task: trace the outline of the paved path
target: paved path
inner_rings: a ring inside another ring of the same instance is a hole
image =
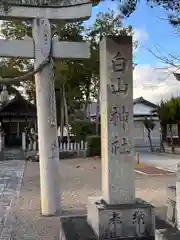
[[[155,153],[150,153],[140,152],[140,162],[143,162],[153,166],[162,168],[166,170],[173,171],[171,172],[176,172],[178,162],[179,164],[180,162],[180,157],[179,155]]]
[[[42,217],[40,211],[40,199],[39,176],[39,163],[27,163],[25,171],[19,200],[13,204],[5,225],[3,233],[0,240],[59,240],[59,217]],[[60,181],[61,185],[62,201],[62,208],[68,210],[63,214],[73,214],[75,209],[76,211],[85,214],[88,195],[89,196],[101,196],[101,163],[99,159],[93,159],[91,158],[83,159],[77,158],[79,159],[69,159],[61,160],[59,164]],[[168,184],[174,184],[175,180],[175,176],[153,176],[153,177],[136,174],[136,196],[145,200],[156,206],[156,213],[165,219],[165,211],[167,198],[166,191]],[[19,167],[14,166],[18,172]]]
[[[40,189],[39,168],[39,164],[35,163],[27,162],[25,169],[20,195],[18,201],[13,201],[13,203],[9,213],[7,217],[7,220],[3,230],[3,233],[0,240],[59,240],[59,236],[60,228],[59,216],[55,217],[44,217],[41,215],[40,202]]]
[[[0,162],[0,239],[4,240],[2,237],[4,229],[5,224],[6,225],[9,212],[11,209],[13,202],[14,201],[15,201],[19,194],[23,177],[23,176],[25,165],[24,161],[17,161],[13,160],[15,161],[6,161]]]

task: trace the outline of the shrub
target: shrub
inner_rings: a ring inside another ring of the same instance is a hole
[[[101,154],[101,137],[96,135],[92,135],[94,136],[88,136],[87,139],[88,147],[87,152],[87,156],[91,157],[94,156],[100,156]]]
[[[80,119],[76,120],[71,124],[73,134],[76,136],[76,140],[78,140],[78,141],[82,140],[86,141],[87,137],[87,136],[95,134],[95,123],[94,123],[87,119],[83,120],[78,120]]]

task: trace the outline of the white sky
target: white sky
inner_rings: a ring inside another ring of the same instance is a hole
[[[142,96],[146,99],[155,103],[159,103],[161,99],[168,99],[172,97],[173,96],[180,96],[180,82],[177,81],[172,73],[175,71],[180,72],[180,70],[177,71],[177,69],[172,67],[167,69],[153,68],[153,67],[149,65],[145,65],[141,64],[136,67],[133,73],[134,83],[134,98]],[[148,38],[148,36],[146,32],[142,29],[135,29],[136,37],[138,41],[139,47],[140,48],[135,51],[138,51],[146,42]],[[160,66],[160,61],[159,63],[157,58],[157,66]]]

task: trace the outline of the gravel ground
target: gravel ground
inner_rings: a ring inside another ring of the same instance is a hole
[[[40,213],[40,203],[39,180],[39,168],[38,163],[27,163],[25,170],[23,182],[19,200],[12,207],[10,215],[9,215],[4,234],[1,239],[6,240],[6,239],[10,240],[31,240],[40,239],[44,240],[48,239],[55,240],[59,237],[59,217],[42,217]],[[64,209],[69,210],[68,214],[75,209],[82,210],[83,214],[85,211],[88,196],[97,196],[101,195],[100,186],[101,188],[101,175],[100,162],[96,159],[66,159],[60,161],[59,168],[62,197],[62,205]],[[167,198],[166,191],[167,186],[175,183],[175,176],[156,176],[150,177],[137,174],[136,177],[136,195],[151,203],[157,207],[157,213],[163,217]]]
[[[70,159],[68,160],[62,160],[60,163],[60,168],[59,173],[60,171],[61,186],[63,198],[63,204],[64,208],[75,207],[75,206],[80,208],[85,207],[87,200],[88,196],[101,196],[101,167],[100,162],[96,159],[87,159],[85,162],[84,159]],[[168,185],[175,184],[175,176],[148,176],[136,174],[136,196],[142,198],[147,201],[159,207],[166,204],[167,197],[166,196],[166,190]]]

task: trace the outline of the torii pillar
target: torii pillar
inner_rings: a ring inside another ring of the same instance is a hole
[[[33,40],[0,40],[0,57],[6,57],[35,58],[35,69],[50,55],[54,58],[63,59],[69,59],[67,58],[78,59],[89,58],[89,46],[87,43],[67,42],[60,42],[56,40],[52,40],[51,25],[52,22],[68,20],[69,21],[87,19],[91,16],[92,4],[87,0],[83,0],[84,4],[76,6],[53,8],[36,4],[36,6],[22,5],[20,3],[12,3],[8,12],[4,12],[3,6],[0,10],[0,20],[9,20],[16,19],[27,20],[31,19],[33,22]],[[54,86],[54,73],[53,64],[49,62],[43,69],[43,70],[35,75],[37,108],[38,124],[39,147],[40,165],[41,207],[42,215],[49,216],[54,215],[61,211],[60,204],[60,190],[58,172],[59,152],[56,115],[56,106]],[[59,5],[62,3],[59,0]]]

